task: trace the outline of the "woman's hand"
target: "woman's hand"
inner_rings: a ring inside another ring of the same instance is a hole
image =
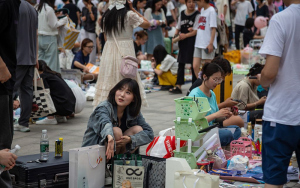
[[[134,9],[131,1],[129,0],[127,1],[130,9],[131,10],[135,12],[135,9]]]
[[[156,64],[155,62],[151,62],[151,66],[153,70],[154,68],[155,70]]]
[[[182,33],[179,34],[179,39],[182,40],[184,40],[186,38],[186,34]]]
[[[84,66],[83,72],[88,73],[89,73],[89,68],[85,67]]]
[[[83,21],[86,21],[86,16],[84,16],[80,19]]]
[[[125,145],[131,142],[131,138],[128,136],[122,136],[120,140],[118,141],[116,141],[116,146],[117,148],[121,148],[125,146],[127,146]]]
[[[88,4],[87,7],[90,12],[92,12],[92,9],[93,5],[92,4]]]
[[[220,109],[217,113],[216,111],[216,118],[218,118],[223,117],[228,118],[232,116],[232,111],[231,113],[230,109],[226,108],[224,108]]]
[[[213,44],[210,44],[207,46],[208,52],[209,53],[213,52]]]
[[[111,135],[107,135],[107,141],[108,139],[107,143],[107,147],[106,154],[108,160],[112,158],[114,155],[114,140],[112,136]]]
[[[226,104],[223,104],[227,107],[231,107],[234,106],[238,104],[238,102],[232,100],[234,99],[230,98],[232,97],[228,98],[223,102]]]
[[[268,97],[264,96],[262,98],[261,97],[257,103],[259,105],[263,105],[265,102],[267,98]]]
[[[5,171],[8,170],[12,169],[14,167],[16,159],[17,159],[17,156],[15,154],[11,153],[9,149],[2,149],[4,150],[0,150],[0,160],[1,164],[5,166]]]

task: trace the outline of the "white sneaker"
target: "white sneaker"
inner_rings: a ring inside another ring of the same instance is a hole
[[[56,116],[56,118],[57,122],[62,123],[67,122],[67,120],[66,116]]]
[[[37,125],[49,124],[50,125],[56,125],[57,124],[57,120],[55,118],[51,119],[48,119],[47,116],[45,119],[37,121],[36,122]]]
[[[26,132],[30,132],[30,131],[29,127],[27,127],[17,124],[14,125],[14,130],[17,131]]]

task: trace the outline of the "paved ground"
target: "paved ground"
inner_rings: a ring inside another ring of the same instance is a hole
[[[39,153],[39,145],[41,133],[43,129],[47,129],[50,143],[50,151],[54,151],[54,142],[60,137],[64,137],[64,150],[66,151],[72,148],[81,147],[82,140],[87,124],[89,117],[92,112],[92,101],[87,101],[85,109],[81,113],[76,115],[75,118],[70,119],[65,123],[61,123],[57,125],[36,125],[34,124],[30,125],[31,132],[27,133],[15,132],[13,143],[13,146],[19,144],[22,148],[18,154],[20,156]],[[166,91],[160,91],[147,94],[147,99],[150,107],[142,109],[142,112],[146,120],[152,127],[156,136],[159,131],[173,126],[173,121],[175,118],[175,106],[174,99],[184,96],[191,84],[183,85],[183,95],[171,95]],[[236,82],[243,77],[239,75],[234,75],[233,82],[234,87]],[[292,182],[287,185],[287,187],[300,187],[298,183]],[[145,153],[146,146],[141,148],[141,154]]]

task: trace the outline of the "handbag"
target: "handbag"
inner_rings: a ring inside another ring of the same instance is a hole
[[[149,156],[142,155],[142,161],[145,171],[144,180],[144,188],[165,188],[166,170],[166,160],[165,158],[161,158]]]
[[[35,69],[34,74],[34,83],[33,102],[33,106],[31,114],[32,119],[33,118],[39,118],[47,116],[56,112],[56,110],[50,94],[50,90],[45,88],[44,85],[42,78],[41,79],[37,69]],[[39,81],[39,87],[43,88],[40,90],[37,89],[38,83]]]
[[[77,39],[79,34],[80,34],[80,31],[76,30],[75,27],[75,23],[69,18],[68,17],[67,22],[64,26],[58,28],[59,35],[58,36],[58,47],[65,49],[71,50],[73,47]]]
[[[105,146],[95,145],[91,146],[71,149],[69,151],[69,187],[72,188],[82,187],[91,188],[100,188],[104,187],[105,181],[105,171],[106,165]]]
[[[140,155],[138,154],[133,154],[128,153],[124,154],[121,154],[115,155],[112,161],[113,169],[113,188],[125,187],[142,188],[143,188],[144,174],[144,167],[142,164],[142,159]]]
[[[114,32],[112,32],[112,35],[114,39],[119,52],[120,52],[122,58],[120,68],[120,73],[123,77],[128,78],[136,78],[138,66],[138,59],[135,57],[127,55],[128,56],[124,56],[121,51],[115,37]]]

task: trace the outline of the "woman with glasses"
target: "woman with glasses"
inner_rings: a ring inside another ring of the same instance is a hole
[[[142,48],[140,47],[146,43],[148,39],[148,35],[146,31],[142,30],[140,31],[135,32],[135,35],[134,33],[136,40],[134,42],[134,47],[136,56],[140,63],[141,60],[146,60],[147,58],[147,56],[142,53]]]
[[[86,67],[86,66],[90,61],[89,62],[91,52],[92,52],[95,47],[93,41],[90,39],[86,38],[82,41],[81,45],[81,49],[76,53],[72,62],[71,68],[73,69],[77,69],[81,70],[81,71],[86,74],[83,77],[83,81],[88,80],[95,80],[98,78],[98,74],[94,74],[89,72],[89,68]]]
[[[224,146],[229,145],[232,140],[236,140],[240,137],[241,133],[240,127],[244,126],[243,120],[238,116],[233,115],[231,109],[226,107],[219,110],[218,103],[217,105],[216,97],[213,91],[214,88],[223,81],[223,70],[220,66],[215,63],[205,63],[202,69],[202,73],[201,78],[203,81],[200,86],[195,88],[190,92],[189,96],[194,97],[203,97],[207,98],[211,108],[211,111],[206,114],[206,118],[210,125],[214,123],[218,123],[223,124],[224,128],[219,129],[219,134],[221,145]],[[234,133],[225,128],[233,128],[235,129]]]

